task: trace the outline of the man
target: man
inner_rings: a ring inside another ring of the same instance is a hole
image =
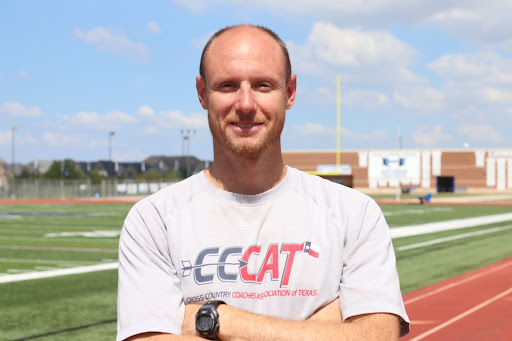
[[[280,135],[284,124],[286,111],[293,106],[296,93],[296,75],[292,75],[288,54],[283,42],[269,29],[247,25],[240,25],[221,30],[206,45],[201,59],[200,76],[195,78],[199,101],[208,114],[214,149],[214,165],[209,169],[161,191],[137,203],[126,218],[120,242],[119,269],[118,340],[220,339],[225,340],[315,340],[319,339],[390,340],[408,332],[408,319],[403,306],[389,230],[381,211],[372,199],[354,190],[285,166],[281,157]]]

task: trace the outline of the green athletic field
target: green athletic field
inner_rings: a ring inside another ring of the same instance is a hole
[[[0,205],[0,275],[116,262],[117,257],[118,234],[131,204],[39,204],[35,205]],[[0,283],[0,340],[114,340],[116,331],[116,308],[117,274],[116,269],[88,273],[6,283]],[[393,241],[395,247],[402,288],[404,293],[468,271],[507,257],[512,256],[512,228],[506,228],[512,221],[397,239]],[[512,207],[411,205],[383,205],[382,208],[391,227],[512,212]],[[434,244],[403,250],[399,249],[422,242],[436,240],[446,237],[460,238],[449,241],[439,241]],[[469,234],[478,231],[493,232],[479,235]],[[500,231],[489,230],[498,226],[503,227]]]

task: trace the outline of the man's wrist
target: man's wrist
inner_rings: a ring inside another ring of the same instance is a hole
[[[217,310],[217,306],[225,305],[225,302],[221,301],[208,301],[200,307],[195,316],[195,327],[198,334],[203,338],[213,340],[218,340],[218,332],[220,328],[219,314]]]
[[[224,340],[228,330],[229,318],[228,320],[229,309],[230,307],[226,304],[222,304],[217,307],[217,311],[219,316],[219,329],[217,333],[219,339]]]

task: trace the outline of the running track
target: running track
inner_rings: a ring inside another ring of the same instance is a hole
[[[512,340],[512,257],[471,272],[404,295],[404,300],[407,312],[411,322],[411,332],[400,340],[432,340],[441,341],[448,340],[452,341],[461,340],[467,341],[478,340],[508,341]]]
[[[400,340],[407,341],[431,340],[442,341],[446,340],[455,341],[479,341],[483,340],[504,341],[512,341],[512,257],[477,270],[404,295],[404,301],[408,315],[411,320],[411,332]],[[47,203],[132,203],[138,201],[133,199],[124,200],[92,199],[62,200],[57,199],[43,201]],[[0,200],[0,204],[15,203],[23,204],[32,203],[38,200]],[[478,204],[496,205],[496,203],[480,203]],[[508,202],[502,205],[512,205]],[[37,202],[42,203],[42,199]]]

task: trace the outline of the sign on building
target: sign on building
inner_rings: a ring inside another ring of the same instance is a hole
[[[407,185],[419,185],[420,181],[420,153],[417,151],[369,151],[368,174],[369,188],[386,187],[396,187],[400,184]]]

